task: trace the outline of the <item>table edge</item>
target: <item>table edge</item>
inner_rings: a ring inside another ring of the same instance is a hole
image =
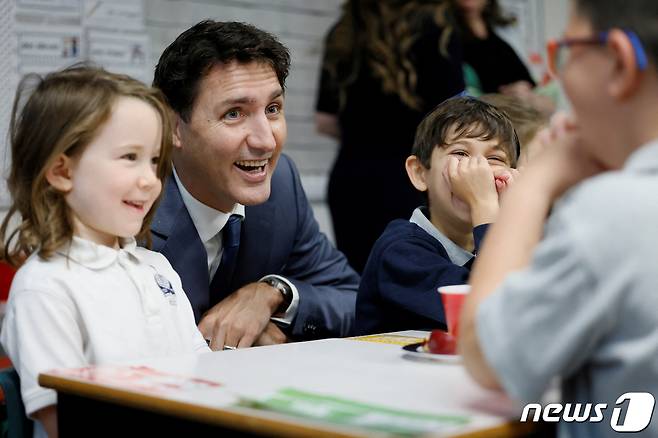
[[[168,399],[153,395],[83,381],[64,376],[45,373],[41,373],[38,380],[40,385],[68,395],[80,396],[160,414],[165,414],[184,419],[225,427],[233,428],[262,435],[265,428],[268,435],[289,437],[352,438],[389,437],[392,434],[370,430],[360,430],[298,417],[293,417],[278,413],[238,407],[218,407],[200,406],[193,403]],[[533,425],[528,423],[515,423],[510,421],[487,429],[447,435],[451,438],[511,438],[523,436],[534,429]],[[447,436],[431,434],[426,437]]]

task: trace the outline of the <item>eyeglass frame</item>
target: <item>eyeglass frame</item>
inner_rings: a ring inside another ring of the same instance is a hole
[[[570,47],[574,45],[604,45],[607,43],[610,31],[602,31],[591,37],[574,38],[552,39],[548,40],[546,44],[546,48],[548,60],[548,69],[551,75],[555,77],[559,76],[559,72],[556,63],[557,55],[559,50],[564,47]],[[646,53],[640,40],[636,33],[630,30],[622,30],[628,36],[634,51],[636,60],[636,64],[639,70],[645,70],[648,64],[648,59]]]

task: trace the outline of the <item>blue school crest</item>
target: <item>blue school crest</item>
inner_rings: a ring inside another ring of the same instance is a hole
[[[156,272],[154,276],[155,281],[165,297],[169,299],[169,303],[172,305],[176,305],[176,296],[173,287],[171,283],[167,278],[160,274]]]

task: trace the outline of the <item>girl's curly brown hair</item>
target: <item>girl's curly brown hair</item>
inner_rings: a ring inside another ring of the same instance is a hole
[[[162,123],[162,139],[157,171],[158,178],[162,181],[171,172],[172,118],[161,92],[125,75],[111,73],[100,68],[88,65],[77,65],[42,77],[33,74],[25,76],[19,84],[13,106],[9,133],[10,137],[12,164],[7,182],[12,201],[10,208],[0,227],[0,255],[13,266],[18,266],[23,259],[37,250],[40,257],[47,259],[59,248],[71,241],[73,234],[73,225],[63,193],[56,190],[46,181],[46,171],[62,153],[71,157],[82,153],[111,115],[116,100],[121,97],[132,97],[142,100],[154,108],[159,115]],[[137,238],[150,243],[149,225],[156,208],[157,201],[147,215]],[[18,226],[10,232],[12,218],[16,213],[21,217]],[[28,88],[33,88],[32,93],[27,93]]]

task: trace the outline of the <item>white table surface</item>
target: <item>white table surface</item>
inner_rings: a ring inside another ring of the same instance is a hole
[[[220,408],[227,407],[241,397],[261,399],[283,388],[290,388],[408,411],[437,415],[468,415],[472,420],[469,426],[462,431],[500,426],[508,422],[518,422],[520,409],[501,393],[482,389],[469,377],[461,364],[447,363],[414,359],[398,345],[362,341],[351,339],[328,339],[324,340],[166,358],[145,359],[131,365],[147,366],[161,372],[193,378],[200,378],[223,384],[217,388],[194,387],[157,394],[161,398],[190,403],[201,407]],[[423,337],[426,332],[398,332],[399,335]],[[103,385],[102,379],[93,383]]]

